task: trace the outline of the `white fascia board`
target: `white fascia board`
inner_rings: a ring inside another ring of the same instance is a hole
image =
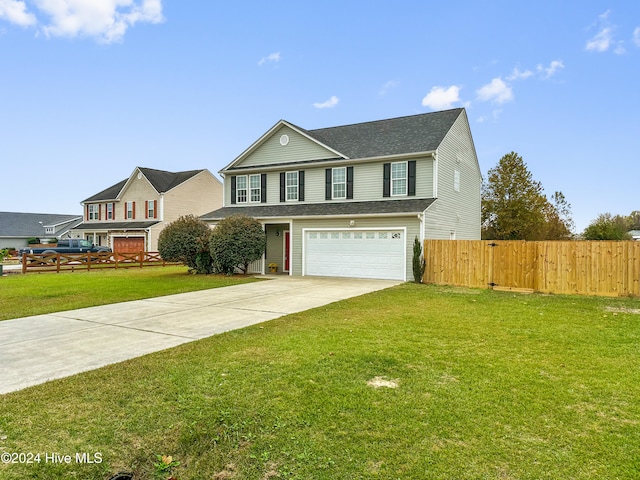
[[[247,174],[257,172],[280,171],[284,168],[291,169],[295,168],[302,169],[305,167],[354,165],[358,164],[371,163],[383,161],[400,161],[428,157],[436,158],[437,151],[429,151],[425,152],[416,152],[397,155],[390,155],[360,158],[355,159],[344,157],[339,159],[317,160],[312,160],[298,163],[294,162],[268,165],[257,165],[236,170],[234,174]]]

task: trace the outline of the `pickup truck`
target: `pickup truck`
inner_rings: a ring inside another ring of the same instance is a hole
[[[109,247],[97,246],[84,239],[65,239],[59,241],[57,245],[52,245],[45,248],[29,248],[29,247],[20,249],[18,253],[20,256],[24,254],[47,254],[64,253],[109,252],[113,251]]]

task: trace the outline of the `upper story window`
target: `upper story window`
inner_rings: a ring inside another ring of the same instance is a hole
[[[392,196],[407,195],[407,179],[408,175],[407,162],[400,162],[396,163],[391,163],[391,192]]]
[[[345,167],[332,168],[332,199],[347,199],[347,168]]]
[[[261,177],[260,173],[252,175],[236,176],[236,203],[245,203],[249,202],[254,203],[258,203],[262,200]]]
[[[55,233],[55,228],[51,226],[46,226],[45,229],[45,233],[47,234],[51,234]]]
[[[231,204],[244,203],[266,203],[266,188],[267,174],[252,174],[250,175],[231,176]]]
[[[148,200],[146,203],[147,206],[146,211],[146,218],[156,218],[156,214],[155,207],[156,209],[156,204],[155,200]]]
[[[347,167],[338,167],[325,169],[325,199],[328,200],[353,199],[354,171],[354,166],[349,166]]]
[[[135,217],[135,202],[131,201],[125,203],[125,218],[128,219],[134,219]]]
[[[92,204],[88,205],[88,220],[99,220],[99,205],[95,204]]]
[[[293,172],[286,172],[286,201],[297,201],[299,198],[299,179],[298,172],[297,171]]]
[[[114,218],[114,204],[112,203],[107,203],[106,206],[106,216],[107,220],[113,220]]]
[[[454,170],[454,191],[459,192],[460,190],[460,171],[458,170]]]
[[[236,199],[237,203],[246,203],[248,198],[247,191],[247,176],[236,176]]]
[[[416,196],[416,191],[417,176],[416,174],[417,168],[417,163],[414,159],[409,161],[389,163],[383,164],[383,197],[400,196]]]
[[[280,202],[293,201],[304,201],[305,184],[304,180],[305,178],[303,170],[298,171],[280,172]]]
[[[249,175],[249,201],[253,203],[261,202],[261,175],[257,174],[255,175]]]

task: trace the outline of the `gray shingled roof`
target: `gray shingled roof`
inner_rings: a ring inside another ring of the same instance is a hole
[[[353,215],[398,214],[417,214],[423,212],[435,199],[412,199],[356,202],[334,202],[307,204],[252,205],[246,206],[225,207],[201,216],[202,220],[219,220],[237,214],[245,215],[257,218],[284,217],[326,216],[337,215]]]
[[[68,223],[62,231],[57,230],[56,235],[66,232],[82,220],[82,215],[52,214],[26,213],[4,212],[0,212],[0,237],[16,237],[20,238],[37,237],[44,237],[52,235],[45,234],[44,227],[51,226],[61,225]]]
[[[160,193],[165,193],[189,179],[205,170],[195,170],[179,172],[171,172],[147,168],[137,167],[145,176],[156,190]],[[84,200],[83,203],[86,203],[116,199],[119,194],[129,179],[128,178]]]
[[[304,131],[309,135],[317,140],[352,159],[412,153],[435,151],[451,128],[453,124],[463,111],[462,107],[449,110],[363,123]]]
[[[100,222],[82,223],[75,228],[75,230],[90,230],[94,231],[101,230],[139,230],[151,227],[160,221],[134,222],[115,222]]]

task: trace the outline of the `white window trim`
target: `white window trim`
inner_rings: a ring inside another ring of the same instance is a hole
[[[247,175],[243,175],[239,176],[236,176],[236,197],[235,199],[236,203],[241,204],[248,203],[249,197],[249,183],[248,185],[249,180]],[[243,188],[239,187],[239,179],[243,179],[245,183]],[[244,200],[241,200],[240,193],[242,191],[244,191]]]
[[[89,207],[89,220],[98,220],[99,218],[99,205],[95,204],[90,204]]]
[[[251,175],[247,175],[247,199],[249,203],[261,203],[262,194],[261,181],[261,174],[253,174]],[[251,187],[251,179],[257,177],[258,181],[258,187],[256,188]],[[257,200],[253,200],[252,192],[257,191]]]
[[[298,201],[299,197],[299,171],[295,171],[291,172],[285,172],[285,201],[290,202]],[[295,174],[295,184],[289,185],[288,181],[289,181],[289,174]],[[289,188],[295,188],[295,198],[289,198]]]
[[[155,200],[151,199],[153,200],[147,200],[147,218],[155,218],[155,213],[156,215],[155,208]]]
[[[130,220],[134,219],[133,208],[133,201],[127,201],[126,204],[126,220]]]
[[[332,183],[331,187],[332,191],[332,199],[336,200],[343,199],[347,199],[347,167],[336,167],[332,169]],[[344,170],[344,180],[341,182],[335,182],[335,170]],[[335,196],[335,185],[344,185],[344,194],[341,196]]]
[[[391,196],[407,196],[408,192],[408,161],[402,162],[395,162],[391,163],[390,174],[390,192]],[[404,177],[394,178],[394,165],[398,165],[403,163],[405,166],[405,173]],[[405,183],[404,193],[394,193],[394,180],[401,180],[404,179]]]
[[[106,219],[109,220],[114,220],[115,218],[115,206],[113,203],[109,202],[110,203],[107,203],[105,208],[106,212]]]

